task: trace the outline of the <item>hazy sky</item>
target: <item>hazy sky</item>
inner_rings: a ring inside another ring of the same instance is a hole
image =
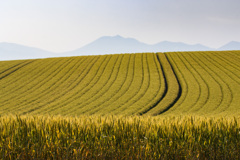
[[[153,44],[164,40],[177,42],[179,41],[191,44],[200,43],[212,47],[218,47],[230,41],[240,41],[240,0],[0,0],[0,42],[11,42],[25,45],[32,46],[51,51],[60,52],[72,50],[79,48],[89,43],[102,36],[109,36],[120,35],[124,37],[130,37],[149,44]]]

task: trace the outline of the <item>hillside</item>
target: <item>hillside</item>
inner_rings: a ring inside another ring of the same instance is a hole
[[[26,60],[10,61],[0,61],[0,114],[34,114],[67,115],[96,114],[104,115],[108,114],[121,115],[182,115],[203,115],[207,116],[220,115],[224,116],[233,115],[239,116],[240,112],[240,66],[239,62],[240,58],[240,51],[210,51],[206,52],[185,52],[149,53],[90,56],[55,58]]]

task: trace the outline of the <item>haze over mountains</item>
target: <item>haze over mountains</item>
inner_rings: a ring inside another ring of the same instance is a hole
[[[155,44],[151,45],[140,42],[138,40],[131,38],[125,38],[118,35],[116,36],[105,36],[98,39],[89,44],[82,47],[78,49],[72,51],[61,53],[56,53],[47,51],[40,49],[21,45],[12,43],[5,43],[7,42],[0,43],[0,60],[4,60],[27,59],[39,58],[56,57],[75,56],[88,55],[100,55],[105,54],[126,53],[130,53],[153,52],[159,52],[182,51],[199,51],[222,50],[240,50],[240,42],[233,41],[217,49],[208,47],[200,44],[191,45],[180,42],[173,42],[165,41]]]

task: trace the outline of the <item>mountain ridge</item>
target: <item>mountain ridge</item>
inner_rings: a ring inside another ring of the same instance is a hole
[[[77,49],[65,52],[57,53],[44,50],[34,47],[30,47],[14,43],[2,42],[0,44],[0,60],[6,60],[29,59],[43,58],[56,57],[80,56],[85,55],[97,55],[110,54],[131,53],[157,52],[163,52],[186,51],[201,51],[234,50],[240,50],[240,42],[232,41],[218,48],[211,48],[207,46],[200,44],[187,44],[182,42],[178,42],[164,41],[158,43],[152,44],[147,44],[139,41],[133,38],[125,38],[119,35],[114,36],[105,36],[101,37],[90,43]]]

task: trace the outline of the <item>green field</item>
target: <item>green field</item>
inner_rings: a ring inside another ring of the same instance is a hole
[[[27,60],[0,61],[0,159],[142,159],[240,159],[240,51],[206,51],[204,52],[183,52],[147,53],[89,56],[54,58]]]
[[[220,51],[218,52],[183,52],[161,53],[124,54],[114,55],[90,56],[59,58],[13,61],[4,61],[0,62],[0,115],[7,114],[31,115],[42,114],[72,116],[84,114],[91,115],[95,114],[102,115],[173,115],[222,116],[240,116],[240,51]]]

